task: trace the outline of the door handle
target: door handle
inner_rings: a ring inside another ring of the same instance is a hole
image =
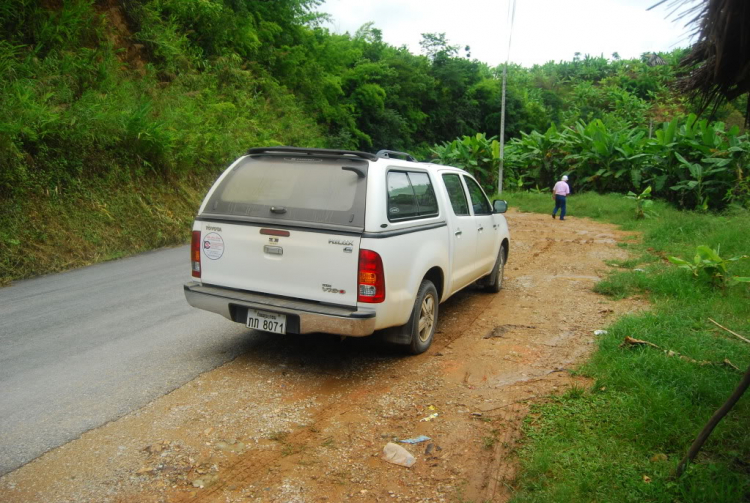
[[[483,226],[479,226],[478,229],[478,231],[481,231],[479,232],[483,231],[484,227],[483,229]]]
[[[460,230],[455,231],[455,236],[459,236],[462,235],[462,231]]]

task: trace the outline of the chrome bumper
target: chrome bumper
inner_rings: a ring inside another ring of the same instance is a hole
[[[302,334],[313,333],[325,333],[356,337],[369,336],[375,331],[375,311],[359,311],[342,307],[323,305],[317,303],[271,297],[260,294],[204,285],[197,282],[189,282],[184,285],[184,291],[187,302],[194,307],[219,314],[232,321],[245,323],[236,314],[237,308],[254,308],[283,314],[300,319],[298,329],[292,333]]]

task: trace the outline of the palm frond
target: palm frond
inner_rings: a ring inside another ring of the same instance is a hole
[[[750,93],[750,2],[746,0],[705,0],[698,2],[694,0],[673,0],[670,5],[678,15],[678,19],[687,19],[687,25],[693,30],[692,34],[697,40],[680,64],[685,72],[678,84],[681,90],[697,98],[701,111],[709,109],[713,111],[727,100],[732,100],[746,93]],[[750,100],[745,116],[746,124],[750,125]],[[668,0],[663,0],[656,5],[661,5]]]

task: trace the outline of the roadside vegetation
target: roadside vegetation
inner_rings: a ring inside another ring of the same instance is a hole
[[[678,116],[657,126],[639,127],[628,122],[610,125],[598,118],[588,122],[581,120],[561,128],[553,124],[543,134],[537,131],[521,132],[519,137],[512,139],[505,149],[503,187],[507,190],[547,190],[563,175],[569,175],[578,192],[593,191],[600,193],[616,192],[658,197],[680,208],[704,211],[722,209],[733,204],[750,208],[750,138],[737,124],[728,129],[723,122],[710,122],[691,113],[686,116]],[[464,167],[484,182],[485,189],[490,193],[498,189],[499,142],[480,133],[447,142],[432,149],[440,163]]]
[[[570,214],[612,222],[643,237],[622,244],[635,258],[613,264],[615,270],[595,287],[599,293],[617,298],[632,297],[647,299],[652,305],[648,311],[622,317],[598,337],[598,351],[578,372],[591,380],[588,386],[574,389],[534,407],[526,422],[526,442],[518,452],[522,467],[514,502],[580,501],[743,502],[750,496],[750,435],[746,434],[750,416],[750,402],[746,395],[719,424],[695,460],[680,478],[673,476],[676,467],[703,426],[734,390],[750,363],[750,345],[715,325],[709,318],[738,333],[750,336],[749,284],[730,280],[750,277],[750,260],[728,261],[725,276],[717,281],[711,275],[695,274],[669,261],[672,256],[692,262],[698,246],[705,245],[726,260],[746,255],[750,247],[750,216],[747,210],[736,208],[717,214],[678,210],[657,200],[653,218],[636,219],[635,201],[619,195],[586,194],[572,196],[569,203]],[[511,204],[525,211],[551,212],[550,195],[526,193],[508,195]],[[626,337],[654,344],[626,343]]]

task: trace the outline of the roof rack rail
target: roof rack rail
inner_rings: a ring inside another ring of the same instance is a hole
[[[379,157],[374,154],[360,151],[338,150],[330,149],[308,148],[281,146],[275,147],[259,147],[251,148],[247,151],[247,155],[268,154],[285,154],[308,155],[331,155],[347,157],[357,157],[373,161],[377,161]]]
[[[398,157],[402,157],[405,161],[417,162],[416,158],[415,158],[410,154],[403,152],[388,150],[379,150],[376,155],[379,158],[384,158],[388,159],[394,156],[398,158]]]

